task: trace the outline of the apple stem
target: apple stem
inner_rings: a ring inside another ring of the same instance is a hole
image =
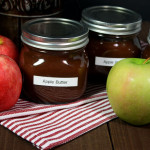
[[[145,64],[149,59],[150,61],[150,57],[149,57],[142,63]]]
[[[0,39],[0,45],[4,44],[3,43],[3,39],[1,37]]]

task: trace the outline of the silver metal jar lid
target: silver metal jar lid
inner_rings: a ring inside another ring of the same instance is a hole
[[[82,12],[82,17],[81,22],[86,26],[90,29],[88,30],[94,31],[98,33],[113,35],[128,35],[138,33],[141,29],[141,27],[142,19],[140,15],[133,11],[125,8],[114,6],[92,6],[94,7],[85,8]]]
[[[26,44],[36,48],[48,50],[55,50],[59,51],[64,50],[72,50],[76,49],[81,48],[87,45],[88,41],[89,41],[88,36],[88,28],[83,26],[81,23],[76,21],[62,18],[40,18],[38,19],[33,19],[23,24],[22,31],[21,40]]]

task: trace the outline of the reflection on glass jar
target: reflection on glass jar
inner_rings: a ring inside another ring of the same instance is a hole
[[[92,7],[84,9],[82,13],[82,17],[81,21],[84,25],[88,27],[90,31],[89,34],[89,44],[88,44],[86,49],[88,54],[90,63],[89,68],[89,74],[102,75],[107,76],[111,68],[115,63],[124,58],[131,57],[140,57],[141,53],[141,48],[140,43],[138,39],[138,34],[141,29],[141,16],[134,12],[130,10],[121,7],[109,6],[94,6],[96,7]]]
[[[47,18],[42,19],[38,19],[26,22],[24,25],[22,35],[22,39],[24,46],[21,51],[20,60],[20,65],[23,75],[23,90],[26,95],[33,100],[37,102],[50,103],[58,103],[69,102],[74,100],[80,97],[84,92],[86,88],[87,77],[88,65],[88,58],[85,52],[85,47],[88,42],[88,30],[79,23],[71,20],[58,18]],[[33,30],[36,28],[37,30]]]
[[[145,59],[149,58],[150,56],[150,30],[147,37],[147,43],[144,43],[145,46],[141,54],[141,57]]]

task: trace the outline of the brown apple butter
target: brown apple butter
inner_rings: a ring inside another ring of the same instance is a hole
[[[37,102],[48,103],[59,103],[70,102],[75,100],[81,96],[84,92],[86,87],[88,66],[88,58],[85,52],[85,47],[88,42],[88,29],[78,22],[71,20],[59,18],[43,18],[29,21],[24,24],[21,38],[24,44],[24,46],[21,51],[20,58],[20,67],[22,71],[23,77],[23,90],[26,96],[32,100]]]
[[[84,9],[82,13],[82,17],[81,22],[86,26],[89,28],[89,42],[86,48],[87,53],[89,58],[89,75],[101,75],[107,77],[108,74],[111,68],[115,63],[124,58],[131,57],[140,57],[141,53],[141,48],[140,43],[138,39],[138,34],[141,29],[141,16],[131,10],[125,8],[114,6],[95,6]]]

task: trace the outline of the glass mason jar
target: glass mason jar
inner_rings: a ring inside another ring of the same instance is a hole
[[[80,97],[84,92],[86,88],[87,77],[88,65],[88,58],[85,52],[85,47],[88,42],[88,29],[83,26],[78,22],[72,20],[60,18],[44,18],[40,19],[34,19],[27,22],[23,25],[22,34],[21,38],[24,45],[21,51],[20,58],[20,66],[23,76],[23,91],[26,96],[32,100],[37,102],[48,103],[59,103],[70,102]]]
[[[89,42],[86,49],[87,52],[89,57],[89,76],[92,75],[97,76],[101,75],[102,76],[107,77],[108,74],[110,70],[115,63],[124,58],[133,57],[140,57],[141,53],[141,48],[140,43],[138,39],[138,34],[141,29],[141,16],[131,10],[125,8],[114,6],[95,6],[84,9],[82,13],[82,17],[81,21],[85,26],[89,28]]]

